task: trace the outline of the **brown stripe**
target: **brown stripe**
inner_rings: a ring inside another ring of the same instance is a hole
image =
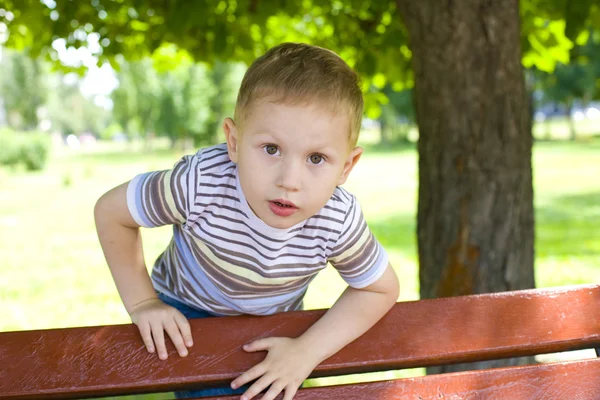
[[[345,213],[344,209],[335,208],[327,204],[322,208],[326,209],[343,214],[345,214]]]
[[[331,217],[324,215],[318,215],[318,214],[309,218],[309,220],[322,220],[331,221],[336,223],[342,225],[344,221],[342,220]]]
[[[188,179],[184,188],[188,189],[186,184],[189,184],[189,175],[191,172],[187,163],[187,159],[177,164],[173,170],[171,174],[171,179],[169,183],[171,192],[174,199],[175,205],[177,211],[180,215],[185,216],[188,214],[188,210],[190,209],[187,198],[187,190],[184,190],[180,182],[182,176],[184,176],[187,166]]]
[[[151,192],[156,194],[150,198],[152,209],[154,212],[154,216],[160,223],[160,225],[177,222],[174,215],[171,210],[167,208],[166,195],[163,182],[167,172],[162,172],[157,175],[155,179],[151,179],[149,183],[151,187]]]
[[[227,160],[218,162],[209,166],[206,167],[202,166],[200,167],[200,171],[204,172],[204,171],[212,169],[225,164],[231,163],[231,162],[228,158]]]
[[[153,209],[154,190],[152,186],[152,182],[154,177],[160,173],[152,173],[144,177],[142,188],[144,195],[142,198],[142,208],[146,216],[151,222],[152,226],[156,226],[161,224],[157,217],[155,212]]]
[[[324,247],[320,245],[306,246],[290,244],[276,248],[272,248],[263,243],[256,240],[254,236],[244,231],[226,227],[224,224],[212,224],[205,216],[201,216],[197,219],[203,221],[207,225],[214,229],[237,235],[243,236],[248,238],[261,247],[272,252],[278,252],[285,248],[294,248],[302,250],[313,250],[317,249],[322,251],[326,251]],[[222,236],[218,236],[213,233],[206,231],[202,226],[198,226],[198,228],[209,236],[239,244],[247,247],[251,246],[246,242],[232,241],[231,239],[227,239]],[[237,223],[246,227],[255,232],[251,227],[242,222],[235,221],[220,215],[216,215],[209,212],[216,219],[224,219],[230,222]],[[269,241],[277,243],[284,243],[290,240],[270,240],[270,238],[266,237]],[[282,254],[275,258],[283,256]]]
[[[337,257],[345,251],[355,245],[357,241],[361,238],[365,229],[368,229],[368,227],[364,222],[363,224],[356,226],[355,230],[349,234],[345,236],[341,244],[335,247],[330,257]]]
[[[248,243],[235,240],[207,232],[200,224],[194,227],[193,231],[199,230],[206,235],[219,240],[229,243],[238,245],[255,251],[258,255],[267,260],[273,261],[285,257],[293,257],[306,259],[316,257],[304,254],[288,253],[279,254],[272,257],[265,254]],[[228,251],[212,242],[209,247],[218,249],[224,253],[238,256],[245,259],[249,260],[253,263],[260,264],[255,258],[243,253]],[[309,266],[315,264],[295,264],[298,265]],[[270,267],[265,265],[265,269]],[[200,237],[204,235],[197,235]]]
[[[304,269],[302,275],[292,274],[285,274],[281,273],[268,275],[261,274],[257,267],[246,263],[242,263],[212,251],[212,254],[220,260],[224,261],[242,268],[248,269],[265,278],[298,278],[285,285],[279,285],[285,290],[280,293],[289,293],[291,287],[299,286],[298,280],[309,278],[326,267],[327,263],[315,264],[317,267],[308,268]],[[239,282],[245,284],[241,289],[249,290],[250,287],[259,288],[269,288],[275,285],[261,284],[240,276],[233,274],[221,268],[209,259],[208,255],[202,253],[197,246],[193,243],[192,251],[199,261],[207,275],[216,282],[217,280],[212,276],[211,272],[217,272],[221,275],[227,276]],[[247,294],[258,294],[254,291],[248,291]],[[298,264],[294,264],[296,267]]]
[[[353,254],[345,258],[345,259],[332,262],[332,265],[335,265],[335,268],[348,274],[358,269],[364,268],[365,265],[370,266],[370,264],[366,264],[367,261],[372,260],[374,252],[376,253],[377,248],[376,244],[374,240],[373,241],[371,235],[368,240]]]
[[[231,207],[217,203],[203,203],[199,202],[194,204],[204,208],[205,209],[211,207],[217,208],[220,209],[224,209],[241,214],[246,218],[248,218],[247,216],[242,210]],[[191,212],[189,216],[193,215],[198,216],[202,214],[202,212]]]
[[[200,187],[222,188],[227,188],[232,190],[236,190],[238,189],[234,186],[229,184],[224,183],[218,184],[204,183],[200,183],[199,186]]]
[[[208,157],[206,157],[206,155],[208,152],[204,154],[202,158],[202,162],[204,163],[215,158],[220,157],[227,156],[229,162],[228,152],[226,150],[225,152],[221,152]]]
[[[196,198],[201,197],[220,198],[222,198],[230,200],[237,202],[239,202],[239,199],[236,197],[228,195],[212,193],[210,194],[199,192],[200,193],[196,193]]]

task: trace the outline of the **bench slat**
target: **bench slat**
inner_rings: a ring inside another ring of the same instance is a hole
[[[600,358],[580,361],[556,363],[534,366],[502,368],[489,370],[452,373],[387,381],[302,389],[295,395],[294,400],[362,400],[366,399],[391,400],[417,399],[422,400],[457,399],[482,400],[521,400],[542,399],[563,400],[584,399],[589,400],[600,399],[600,385],[598,381],[600,374]],[[201,400],[237,400],[241,396],[205,397]],[[276,400],[283,399],[281,394]],[[260,400],[261,396],[257,396],[256,400]]]
[[[259,318],[248,316],[191,320],[195,344],[187,358],[180,358],[169,343],[169,359],[165,362],[146,352],[135,326],[127,325],[0,333],[0,398],[23,399],[39,396],[46,398],[78,398],[105,395],[167,391],[189,387],[209,386],[226,384],[262,359],[265,353],[247,354],[240,349],[242,345],[256,338],[271,336],[297,337],[325,312],[321,311],[294,312]],[[371,330],[317,367],[312,377],[495,359],[511,356],[528,355],[594,347],[600,340],[600,286],[588,285],[550,289],[510,292],[399,303]]]

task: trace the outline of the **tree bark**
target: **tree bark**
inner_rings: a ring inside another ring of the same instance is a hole
[[[570,138],[571,141],[576,141],[577,137],[576,129],[575,126],[575,122],[572,114],[573,112],[574,102],[574,98],[571,96],[567,96],[566,105],[566,111],[567,115],[566,117],[568,122]]]
[[[532,149],[531,119],[521,59],[519,1],[459,0],[398,0],[398,8],[409,33],[415,79],[414,100],[419,133],[419,196],[417,229],[420,270],[420,298],[430,298],[521,289],[534,287],[534,222],[531,153]],[[479,364],[474,367],[483,367],[520,364],[526,360],[513,360]],[[433,372],[464,370],[470,367],[462,365],[427,370]]]

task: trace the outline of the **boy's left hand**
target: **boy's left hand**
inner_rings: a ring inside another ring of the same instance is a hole
[[[240,400],[250,400],[271,385],[261,400],[273,400],[280,392],[285,391],[283,400],[291,400],[300,386],[320,361],[296,339],[280,337],[273,337],[257,340],[242,347],[246,352],[267,351],[268,353],[264,360],[241,375],[232,382],[231,387],[235,389],[251,381],[258,379],[242,396]]]

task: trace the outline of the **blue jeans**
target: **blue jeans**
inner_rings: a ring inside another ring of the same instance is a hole
[[[237,394],[242,394],[249,388],[249,384],[236,389],[232,389],[228,386],[226,387],[208,388],[189,391],[179,391],[175,392],[176,399],[181,399],[197,397],[202,397]],[[202,318],[213,317],[216,316],[203,310],[193,308],[186,305],[159,292],[158,294],[159,299],[178,310],[187,318]]]

